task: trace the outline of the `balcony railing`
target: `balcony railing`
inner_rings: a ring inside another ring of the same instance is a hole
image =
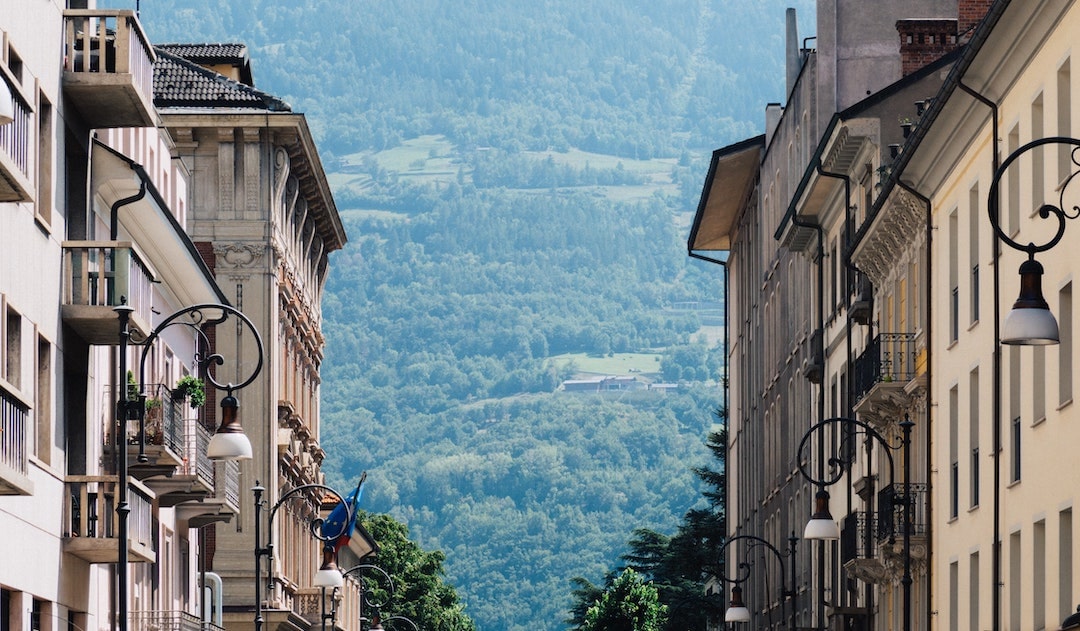
[[[223,631],[223,628],[211,622],[205,621],[194,615],[183,611],[134,611],[129,614],[130,623],[129,627],[130,631]]]
[[[29,446],[28,419],[29,407],[20,399],[0,386],[0,495],[13,494],[30,494],[33,490],[33,485],[28,478]]]
[[[876,533],[876,521],[875,516],[864,511],[856,511],[845,516],[841,525],[841,537],[840,541],[841,565],[853,559],[874,558],[874,544],[877,540]],[[873,541],[868,542],[866,537],[868,521]]]
[[[13,121],[0,126],[0,202],[10,202],[29,201],[32,197],[32,181],[30,168],[32,155],[31,150],[34,145],[33,132],[33,112],[14,79],[0,63],[0,98],[6,98],[9,91],[13,110]]]
[[[64,87],[76,109],[80,111],[90,127],[99,128],[153,126],[156,116],[152,103],[152,87],[154,52],[133,10],[65,10]]]
[[[927,531],[927,485],[922,483],[911,483],[907,485],[908,493],[904,493],[904,486],[901,482],[889,486],[881,490],[878,495],[878,517],[877,522],[878,530],[877,534],[879,542],[891,539],[898,539],[903,536],[905,523],[904,508],[905,499],[910,502],[911,512],[911,525],[910,534],[914,536],[925,535]]]
[[[119,325],[113,308],[122,304],[122,298],[133,310],[131,322],[134,328],[144,334],[148,334],[151,315],[153,275],[130,242],[116,241],[93,242],[83,241],[66,241],[63,245],[63,265],[64,281],[63,308],[65,320],[86,340],[92,344],[118,344]]]
[[[116,537],[119,531],[119,517],[116,512],[118,480],[116,476],[68,476],[65,481],[67,500],[65,504],[65,550],[92,563],[115,563],[118,556]],[[131,561],[151,562],[155,560],[153,537],[154,526],[153,505],[154,497],[151,491],[132,479],[129,483],[129,498],[128,535]]]
[[[215,496],[224,500],[226,506],[238,513],[240,504],[241,491],[240,486],[240,467],[239,462],[230,460],[216,463],[215,490]]]
[[[860,356],[855,360],[853,368],[853,382],[855,402],[861,401],[877,384],[895,382],[903,385],[915,377],[915,333],[882,333],[875,337]]]

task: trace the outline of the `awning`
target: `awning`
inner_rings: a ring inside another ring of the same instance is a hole
[[[728,251],[731,246],[731,233],[735,222],[754,187],[758,177],[765,136],[761,135],[714,151],[688,242],[689,251]]]
[[[91,158],[91,192],[99,210],[108,220],[112,220],[113,206],[119,201],[131,198],[138,198],[115,208],[120,234],[109,237],[133,241],[165,291],[172,294],[179,305],[189,305],[214,302],[228,304],[227,300],[190,238],[173,215],[141,165],[95,139],[93,143]]]

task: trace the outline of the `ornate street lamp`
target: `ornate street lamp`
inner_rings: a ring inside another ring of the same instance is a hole
[[[903,492],[901,498],[903,505],[903,547],[904,569],[901,581],[903,592],[903,631],[910,631],[912,611],[911,590],[912,581],[911,570],[911,532],[912,528],[910,482],[910,435],[914,424],[906,415],[904,421],[899,423],[902,433],[901,445],[893,445],[867,423],[851,418],[837,417],[824,420],[812,426],[801,439],[797,454],[800,473],[819,489],[815,496],[815,509],[803,535],[806,539],[829,540],[839,539],[840,532],[828,509],[829,494],[826,487],[836,484],[850,468],[852,461],[849,451],[850,444],[846,440],[842,441],[836,455],[829,458],[827,462],[830,473],[820,479],[814,477],[806,468],[809,459],[803,459],[803,451],[808,446],[813,435],[829,427],[838,425],[855,434],[864,434],[871,442],[882,446],[887,457],[891,484],[895,483],[895,471],[892,451],[901,450],[903,457]]]
[[[208,446],[208,457],[217,460],[233,460],[250,459],[252,454],[251,443],[244,434],[238,418],[239,403],[232,393],[250,384],[261,371],[264,355],[261,337],[251,321],[240,311],[228,305],[216,303],[204,303],[183,308],[168,316],[143,340],[134,340],[130,327],[130,316],[134,309],[125,303],[115,308],[119,321],[118,399],[113,443],[117,457],[118,495],[116,511],[118,515],[117,602],[118,630],[126,631],[128,624],[128,517],[130,510],[128,499],[128,458],[126,440],[127,421],[137,420],[139,424],[138,442],[140,462],[146,462],[145,445],[145,421],[146,399],[144,392],[145,364],[150,350],[165,329],[175,325],[187,326],[195,333],[199,342],[195,359],[200,377],[213,387],[227,393],[221,402],[222,412],[221,424]],[[209,339],[203,327],[218,325],[233,316],[246,326],[253,335],[256,344],[257,364],[246,379],[238,383],[218,381],[211,367],[223,365],[224,357],[213,352]],[[130,344],[142,346],[137,387],[140,395],[134,400],[129,397],[127,377],[127,352]]]
[[[721,568],[724,568],[725,551],[731,544],[742,541],[748,541],[745,560],[738,563],[738,572],[734,578],[729,578],[723,574],[723,569],[718,577],[723,583],[731,584],[731,601],[725,612],[725,623],[750,622],[751,615],[743,600],[741,584],[748,580],[751,565],[750,556],[752,551],[757,548],[764,548],[770,551],[779,561],[782,576],[784,572],[784,556],[790,558],[790,585],[781,588],[781,596],[789,599],[790,631],[796,631],[796,567],[795,569],[797,538],[793,533],[788,539],[788,552],[782,553],[765,539],[754,535],[738,535],[728,539],[720,549]]]

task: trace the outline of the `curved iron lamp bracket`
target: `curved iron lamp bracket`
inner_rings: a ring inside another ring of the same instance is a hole
[[[892,452],[900,450],[904,444],[894,445],[888,441],[868,423],[855,419],[844,417],[834,417],[820,422],[812,426],[802,438],[797,453],[798,466],[801,474],[808,480],[820,488],[830,486],[838,482],[854,461],[848,454],[847,440],[861,434],[885,448],[884,452],[887,456],[890,484],[895,483],[895,466]],[[828,471],[824,478],[817,478],[808,471],[807,466],[808,460],[803,458],[803,452],[813,435],[832,425],[840,425],[853,430],[852,434],[843,436],[836,453],[827,459]]]

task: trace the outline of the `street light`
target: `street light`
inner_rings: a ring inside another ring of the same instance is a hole
[[[849,445],[843,440],[837,454],[827,459],[830,473],[822,479],[815,478],[806,468],[807,461],[802,455],[812,436],[830,426],[839,425],[856,433],[864,433],[870,441],[884,447],[889,466],[890,484],[895,483],[895,471],[892,450],[903,450],[903,556],[904,568],[901,582],[903,590],[903,631],[910,631],[912,611],[911,592],[912,579],[911,572],[911,533],[912,527],[910,485],[910,456],[909,452],[911,431],[914,424],[906,415],[904,421],[899,423],[902,433],[901,445],[893,445],[867,423],[851,418],[837,417],[824,420],[812,426],[802,438],[797,453],[800,473],[819,489],[815,496],[815,511],[803,534],[806,539],[831,540],[839,539],[839,530],[828,509],[829,495],[825,488],[840,481],[852,463],[852,459],[846,452]]]
[[[254,495],[255,581],[255,595],[256,615],[254,621],[255,631],[261,631],[264,622],[262,600],[262,561],[265,556],[272,563],[274,547],[272,525],[278,510],[287,500],[302,493],[320,491],[335,496],[347,512],[339,531],[327,534],[321,531],[325,520],[318,513],[309,521],[309,528],[313,537],[323,542],[321,566],[314,576],[312,584],[315,587],[336,589],[343,585],[343,577],[336,563],[336,550],[334,544],[336,540],[350,532],[354,519],[355,506],[336,491],[329,486],[314,483],[297,486],[284,493],[270,509],[267,521],[267,527],[270,532],[269,540],[264,547],[261,543],[261,513],[265,503],[261,497],[266,490],[257,480],[252,490]]]
[[[749,577],[749,570],[751,565],[750,554],[755,548],[762,547],[770,551],[777,559],[780,565],[782,576],[784,572],[784,556],[790,557],[790,583],[787,587],[781,586],[781,596],[788,598],[790,602],[790,631],[796,631],[796,590],[795,586],[796,576],[795,561],[798,538],[793,533],[788,539],[789,546],[786,555],[766,540],[754,535],[737,535],[727,540],[719,550],[722,569],[726,548],[737,541],[749,541],[746,551],[746,559],[738,564],[739,571],[735,578],[729,578],[721,571],[719,578],[722,582],[732,584],[730,603],[725,613],[725,622],[750,622],[751,615],[742,598],[743,591],[741,586]]]
[[[1019,296],[1003,325],[999,338],[1000,344],[1021,345],[1047,345],[1060,343],[1058,325],[1045,300],[1041,287],[1042,265],[1035,260],[1035,253],[1048,251],[1060,242],[1066,228],[1066,219],[1080,218],[1080,208],[1073,206],[1070,212],[1064,201],[1065,192],[1070,182],[1079,173],[1073,172],[1059,187],[1059,205],[1043,204],[1038,210],[1039,217],[1046,220],[1052,215],[1057,219],[1058,225],[1052,237],[1042,244],[1031,242],[1024,245],[1015,241],[1000,227],[1000,181],[1009,166],[1027,152],[1048,144],[1058,144],[1072,146],[1073,162],[1078,164],[1076,154],[1080,146],[1080,139],[1065,137],[1048,137],[1029,142],[1011,153],[995,171],[988,195],[988,212],[991,224],[998,238],[1011,247],[1029,256],[1020,266],[1021,283]]]
[[[146,462],[145,445],[145,422],[146,400],[144,391],[145,364],[150,350],[163,331],[173,325],[187,326],[196,334],[198,341],[195,359],[201,379],[215,388],[227,392],[221,402],[222,410],[221,424],[208,446],[208,457],[215,460],[233,460],[250,459],[252,454],[251,443],[244,434],[238,418],[239,403],[232,393],[250,384],[261,371],[264,356],[261,337],[251,321],[238,310],[228,305],[216,303],[204,303],[183,308],[168,316],[143,340],[132,340],[130,317],[134,309],[122,301],[121,305],[114,308],[119,320],[119,377],[117,381],[119,393],[113,444],[116,451],[118,482],[118,495],[116,511],[118,515],[117,602],[118,630],[126,631],[128,624],[128,516],[130,512],[128,501],[128,459],[126,439],[126,424],[134,419],[139,422],[138,442],[140,462]],[[224,364],[224,357],[211,351],[212,345],[203,327],[216,325],[224,322],[234,316],[252,332],[256,344],[257,364],[248,377],[239,383],[217,381],[211,366]],[[138,398],[133,400],[129,397],[127,377],[127,352],[130,344],[140,345],[143,349],[139,364]]]
[[[393,580],[385,570],[373,564],[361,563],[343,572],[341,576],[357,575],[360,589],[359,629],[362,630],[365,622],[371,622],[368,631],[384,631],[381,622],[384,620],[392,626],[394,622],[400,621],[410,625],[413,631],[419,631],[419,627],[414,621],[407,617],[399,615],[393,615],[383,619],[380,612],[387,604],[386,602],[374,602],[372,598],[373,590],[368,590],[363,574],[365,570],[372,570],[382,579],[378,582],[385,581],[387,587],[386,598],[392,597],[395,587]],[[332,608],[329,614],[323,614],[323,631],[325,631],[327,618],[331,621],[331,627],[336,626],[337,606],[337,598],[332,598]],[[373,612],[370,619],[365,617],[365,608],[370,608]]]

